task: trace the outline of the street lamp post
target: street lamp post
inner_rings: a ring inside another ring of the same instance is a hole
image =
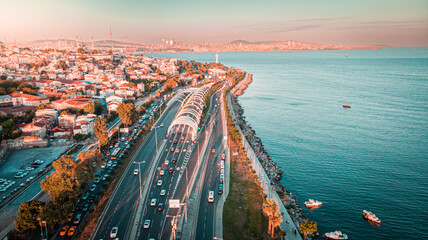
[[[134,163],[138,164],[139,178],[139,183],[140,187],[139,185],[140,195],[140,200],[142,200],[142,189],[141,176],[141,172],[140,165],[144,162],[135,162],[134,160]]]

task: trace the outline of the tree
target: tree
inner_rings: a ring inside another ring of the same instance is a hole
[[[279,226],[282,222],[282,216],[279,211],[279,208],[275,201],[272,199],[266,199],[266,200],[263,204],[262,209],[263,207],[263,212],[268,216],[269,222],[268,233],[270,233],[272,238],[273,238],[275,228]]]
[[[126,103],[122,102],[117,108],[117,112],[119,116],[126,125],[132,125],[133,120],[135,120],[136,110],[135,112],[135,107],[133,103]]]
[[[60,159],[53,161],[52,166],[57,170],[53,172],[52,171],[51,175],[41,182],[41,187],[44,191],[49,193],[51,200],[54,204],[60,204],[68,201],[73,200],[78,197],[79,191],[80,183],[77,177],[79,173],[78,174],[77,168],[77,164],[70,155],[63,155]]]
[[[317,223],[309,220],[310,219],[306,219],[306,221],[300,225],[298,229],[304,234],[304,239],[306,239],[307,235],[310,233],[316,232],[317,230]]]
[[[84,106],[84,111],[87,113],[94,114],[95,112],[95,103],[92,101],[90,102]]]
[[[25,202],[21,203],[21,204],[17,213],[17,217],[15,221],[14,220],[15,225],[15,229],[19,232],[24,233],[35,229],[40,226],[39,223],[40,214],[45,204],[45,203],[39,201],[31,200],[33,201]]]
[[[67,214],[73,210],[75,202],[65,202],[67,203],[56,204],[50,203],[43,208],[42,209],[40,216],[41,219],[47,222],[47,226],[48,226],[50,230],[55,230],[59,228],[59,226],[65,222],[67,218]]]
[[[99,140],[100,147],[102,147],[108,144],[108,139],[107,126],[107,122],[105,117],[99,117],[101,118],[96,118],[95,121],[94,131],[95,135]]]
[[[38,109],[44,109],[45,107],[45,105],[44,104],[40,104],[37,108]]]
[[[94,111],[96,115],[101,115],[104,109],[104,107],[100,102],[96,102],[95,104]]]

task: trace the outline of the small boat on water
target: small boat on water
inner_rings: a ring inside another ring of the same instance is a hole
[[[330,232],[325,234],[325,237],[329,239],[341,239],[339,240],[344,239],[348,239],[348,237],[345,233],[344,235],[341,231],[336,231],[334,232]]]
[[[377,223],[380,224],[381,222],[381,220],[373,213],[369,211],[365,210],[363,210],[363,214],[364,218],[371,222]]]
[[[351,108],[351,105],[345,104],[343,104],[343,107],[346,108]]]
[[[305,206],[309,208],[321,207],[322,203],[322,202],[311,199],[308,199],[310,200],[305,202]]]

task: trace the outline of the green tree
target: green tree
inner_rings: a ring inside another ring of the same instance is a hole
[[[99,117],[101,118],[96,118],[95,121],[94,132],[99,141],[100,147],[102,147],[108,144],[108,139],[107,126],[107,122],[105,117]]]
[[[95,113],[95,103],[92,101],[90,102],[84,106],[84,110],[86,113],[93,114]]]
[[[133,120],[135,120],[136,110],[135,112],[135,107],[133,103],[128,103],[122,102],[117,108],[117,112],[119,116],[122,120],[125,125],[132,125]]]
[[[13,128],[15,124],[14,120],[13,119],[9,119],[5,121],[1,124],[2,126],[2,131],[3,139],[8,139],[10,136],[11,131]]]
[[[60,225],[64,223],[67,219],[67,214],[73,210],[75,202],[64,202],[66,203],[56,204],[50,203],[43,208],[40,214],[40,219],[47,222],[47,226],[48,226],[50,230],[54,230],[58,229]]]
[[[103,103],[97,102],[95,104],[94,110],[95,114],[100,115],[101,115],[104,109],[104,106],[101,104]]]
[[[299,229],[302,234],[303,232],[304,238],[305,240],[307,236],[310,233],[316,232],[317,230],[317,223],[309,220],[310,219],[306,219],[306,221],[300,225],[298,229]]]
[[[13,131],[11,134],[11,138],[14,139],[15,139],[21,136],[22,132],[19,128],[18,130]]]
[[[33,201],[25,202],[21,203],[21,204],[17,213],[17,217],[15,221],[14,220],[16,232],[17,231],[21,233],[25,233],[35,229],[39,227],[39,222],[40,214],[45,204],[45,203],[39,201],[31,200]]]

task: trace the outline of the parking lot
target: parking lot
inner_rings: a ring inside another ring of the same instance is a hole
[[[0,163],[0,203],[4,201],[14,193],[25,187],[34,179],[51,163],[55,160],[65,151],[67,146],[55,146],[57,147],[39,148],[20,150],[12,150]]]

